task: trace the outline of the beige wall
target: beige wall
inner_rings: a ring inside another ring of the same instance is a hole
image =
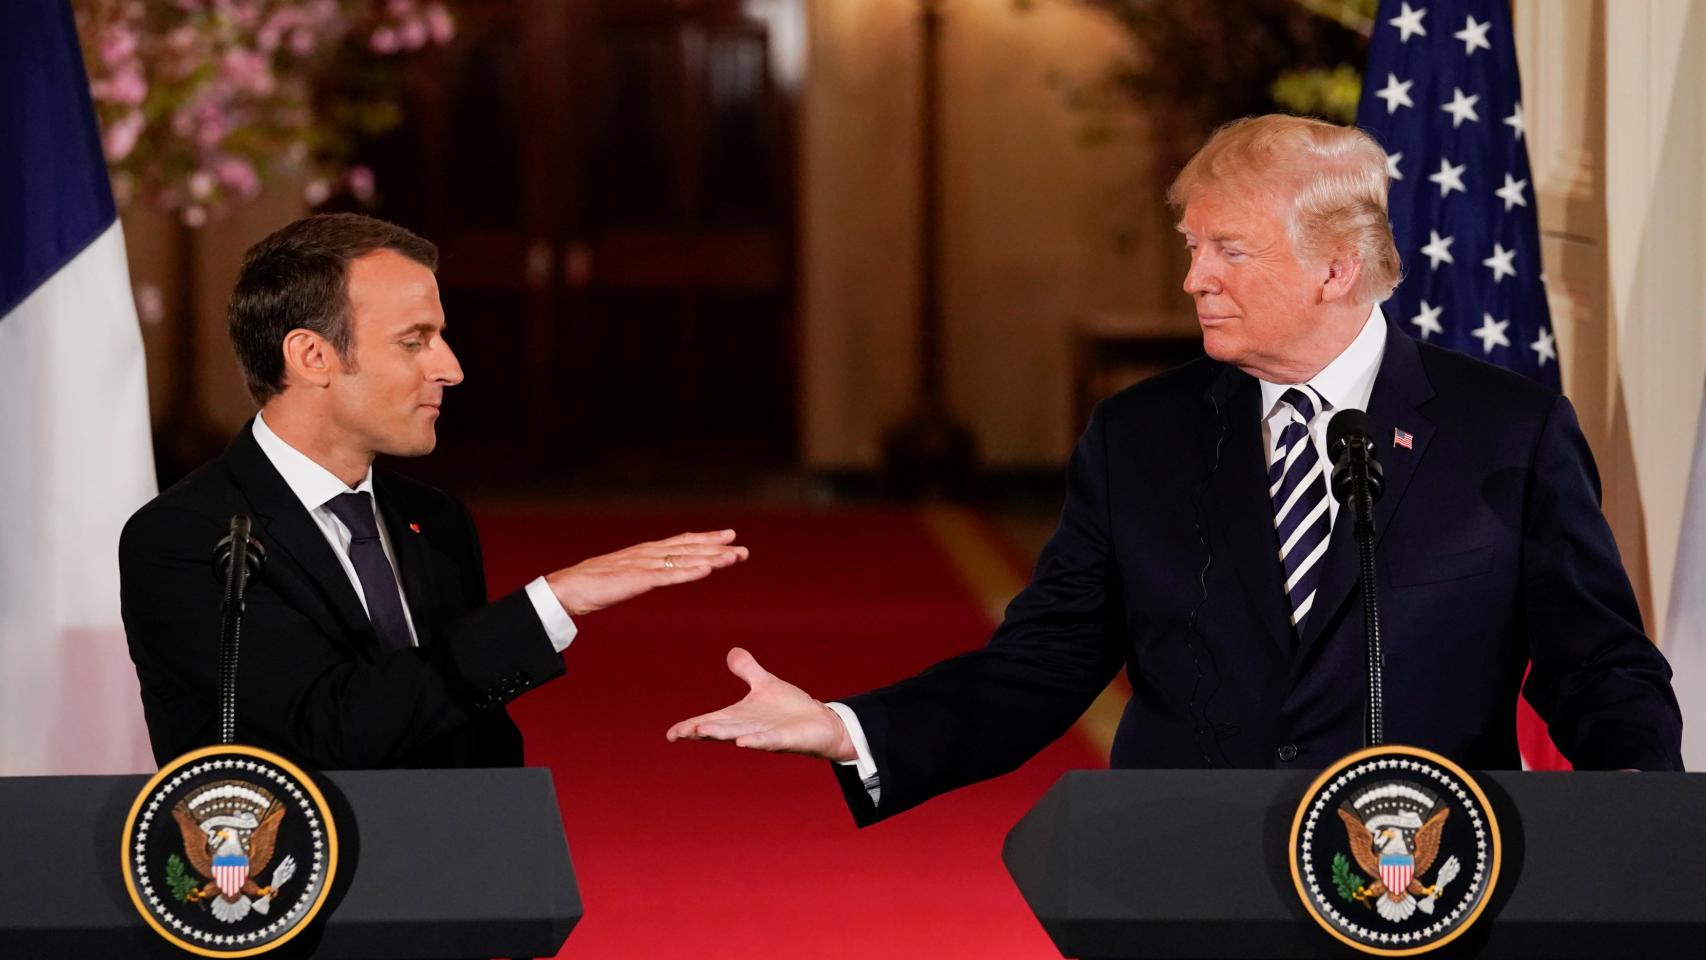
[[[1080,142],[1084,119],[1067,108],[1065,88],[1088,79],[1124,50],[1122,37],[1100,17],[1066,4],[1044,3],[1023,14],[1001,0],[950,0],[944,4],[942,151],[944,160],[942,273],[949,400],[978,439],[985,465],[1059,465],[1077,434],[1069,409],[1068,334],[1076,319],[1111,313],[1137,324],[1195,328],[1175,292],[1181,273],[1133,138],[1094,149]],[[919,0],[815,0],[810,5],[810,50],[802,112],[802,445],[809,468],[870,467],[877,462],[883,431],[908,410],[916,374]],[[1115,241],[1120,229],[1139,226],[1139,243],[1123,252]]]
[[[1601,468],[1605,505],[1650,625],[1661,643],[1706,366],[1706,146],[1706,2],[1682,0],[1517,0],[1518,45],[1552,305],[1565,367],[1565,389],[1577,406]]]

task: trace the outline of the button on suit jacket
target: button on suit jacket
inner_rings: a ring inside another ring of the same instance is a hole
[[[835,769],[857,821],[868,824],[954,788],[1010,771],[1065,732],[1122,667],[1133,687],[1110,756],[1112,766],[1148,768],[1275,767],[1317,769],[1362,745],[1366,650],[1352,525],[1342,512],[1332,531],[1315,603],[1300,632],[1291,628],[1267,487],[1257,380],[1206,358],[1134,386],[1100,404],[1073,456],[1060,524],[989,644],[885,689],[842,699],[859,717],[881,779],[881,804],[875,807],[850,766]],[[1500,368],[1417,341],[1391,324],[1368,410],[1385,473],[1385,494],[1375,507],[1387,740],[1436,750],[1468,768],[1516,768],[1515,703],[1520,690],[1544,717],[1559,748],[1581,769],[1680,769],[1680,716],[1665,660],[1648,638],[1600,504],[1597,472],[1568,400]],[[1393,443],[1395,427],[1412,435],[1410,450]]]
[[[154,752],[158,762],[218,741],[218,673],[222,585],[211,572],[211,553],[236,513],[248,513],[266,553],[265,570],[248,584],[239,659],[236,739],[320,769],[520,765],[522,738],[503,706],[521,692],[563,673],[563,665],[523,590],[488,604],[478,534],[464,505],[450,495],[376,466],[373,481],[420,646],[384,650],[353,587],[324,536],[245,426],[226,452],[144,506],[127,522],[120,544],[122,611]]]

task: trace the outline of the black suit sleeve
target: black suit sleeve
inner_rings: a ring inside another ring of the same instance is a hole
[[[1041,554],[1031,582],[1009,605],[1002,623],[986,647],[937,664],[920,675],[880,690],[842,700],[858,714],[881,780],[881,805],[873,805],[851,766],[835,768],[854,817],[862,826],[911,808],[936,795],[1013,770],[1068,730],[1112,679],[1124,661],[1117,571],[1110,535],[1104,415],[1097,410],[1069,465],[1067,496],[1058,528]]]
[[[1577,769],[1681,770],[1680,711],[1671,687],[1669,665],[1644,632],[1638,607],[1601,507],[1599,477],[1569,401],[1560,396],[1550,412],[1534,453],[1524,511],[1523,551],[1526,634],[1533,666],[1522,692],[1549,726],[1553,741]]]
[[[563,673],[563,667],[523,591],[485,606],[483,578],[470,576],[457,587],[471,601],[460,616],[444,620],[435,641],[424,647],[364,655],[351,637],[330,635],[303,611],[321,600],[299,570],[277,563],[248,587],[239,662],[237,739],[279,750],[311,766],[323,768],[378,768],[404,765],[420,746],[491,717],[492,709],[521,691]],[[207,515],[157,504],[136,514],[125,528],[120,545],[123,618],[149,710],[148,720],[158,760],[216,741],[221,586],[210,571],[210,548],[225,531]],[[459,564],[478,575],[478,546],[470,528]]]

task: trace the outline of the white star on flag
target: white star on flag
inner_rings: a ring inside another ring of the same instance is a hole
[[[1442,110],[1452,115],[1453,119],[1453,128],[1457,129],[1465,119],[1477,123],[1479,119],[1475,106],[1480,98],[1478,94],[1466,96],[1460,88],[1454,87],[1453,101],[1442,106]]]
[[[1448,159],[1442,156],[1440,170],[1435,174],[1428,176],[1429,180],[1439,185],[1441,199],[1445,198],[1454,189],[1461,192],[1465,192],[1462,176],[1466,169],[1466,164],[1452,166]]]
[[[1403,152],[1392,153],[1387,155],[1387,171],[1389,178],[1394,181],[1400,181],[1404,179],[1401,173],[1398,165],[1404,156]]]
[[[1516,180],[1506,172],[1503,187],[1495,191],[1495,195],[1502,199],[1505,205],[1505,211],[1509,212],[1515,205],[1527,206],[1523,190],[1527,185],[1527,179]]]
[[[1450,251],[1450,246],[1454,241],[1454,237],[1441,237],[1437,231],[1430,230],[1430,242],[1422,247],[1420,252],[1430,259],[1430,269],[1437,269],[1439,262],[1454,263],[1454,259]]]
[[[1521,103],[1517,102],[1514,106],[1513,113],[1504,119],[1503,123],[1512,127],[1517,140],[1522,140],[1525,132],[1525,118]]]
[[[1399,81],[1395,74],[1389,73],[1387,83],[1384,88],[1374,94],[1386,102],[1388,114],[1394,113],[1399,106],[1413,107],[1413,102],[1408,92],[1414,81]]]
[[[1396,27],[1401,31],[1401,42],[1406,43],[1414,35],[1426,36],[1427,32],[1421,21],[1426,14],[1426,7],[1419,10],[1412,9],[1406,1],[1402,5],[1400,15],[1388,21],[1389,25]]]
[[[1491,45],[1486,37],[1492,22],[1478,23],[1470,14],[1463,29],[1453,34],[1455,38],[1463,40],[1466,48],[1465,55],[1471,57],[1477,48],[1491,51]]]
[[[1538,363],[1544,367],[1548,360],[1556,361],[1557,357],[1554,335],[1549,329],[1542,327],[1539,332],[1538,337],[1530,346],[1538,355]]]
[[[1506,250],[1497,241],[1494,246],[1494,253],[1481,262],[1493,271],[1495,284],[1499,283],[1506,275],[1514,278],[1517,274],[1513,263],[1516,249]]]
[[[1470,334],[1482,341],[1484,354],[1490,354],[1495,346],[1509,347],[1510,343],[1504,331],[1509,326],[1510,320],[1496,321],[1489,313],[1484,313],[1483,325]]]
[[[1421,311],[1409,321],[1418,328],[1420,337],[1425,340],[1432,334],[1443,334],[1443,327],[1439,321],[1444,306],[1430,306],[1426,300],[1420,302]]]

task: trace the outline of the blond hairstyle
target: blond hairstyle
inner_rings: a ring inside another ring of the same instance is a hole
[[[1387,213],[1388,176],[1385,151],[1364,131],[1303,117],[1272,114],[1236,120],[1219,128],[1187,164],[1168,190],[1167,202],[1179,215],[1193,198],[1208,190],[1268,200],[1287,205],[1286,226],[1295,253],[1302,258],[1318,262],[1349,252],[1361,260],[1362,271],[1352,295],[1359,303],[1386,300],[1401,278],[1401,266]]]

